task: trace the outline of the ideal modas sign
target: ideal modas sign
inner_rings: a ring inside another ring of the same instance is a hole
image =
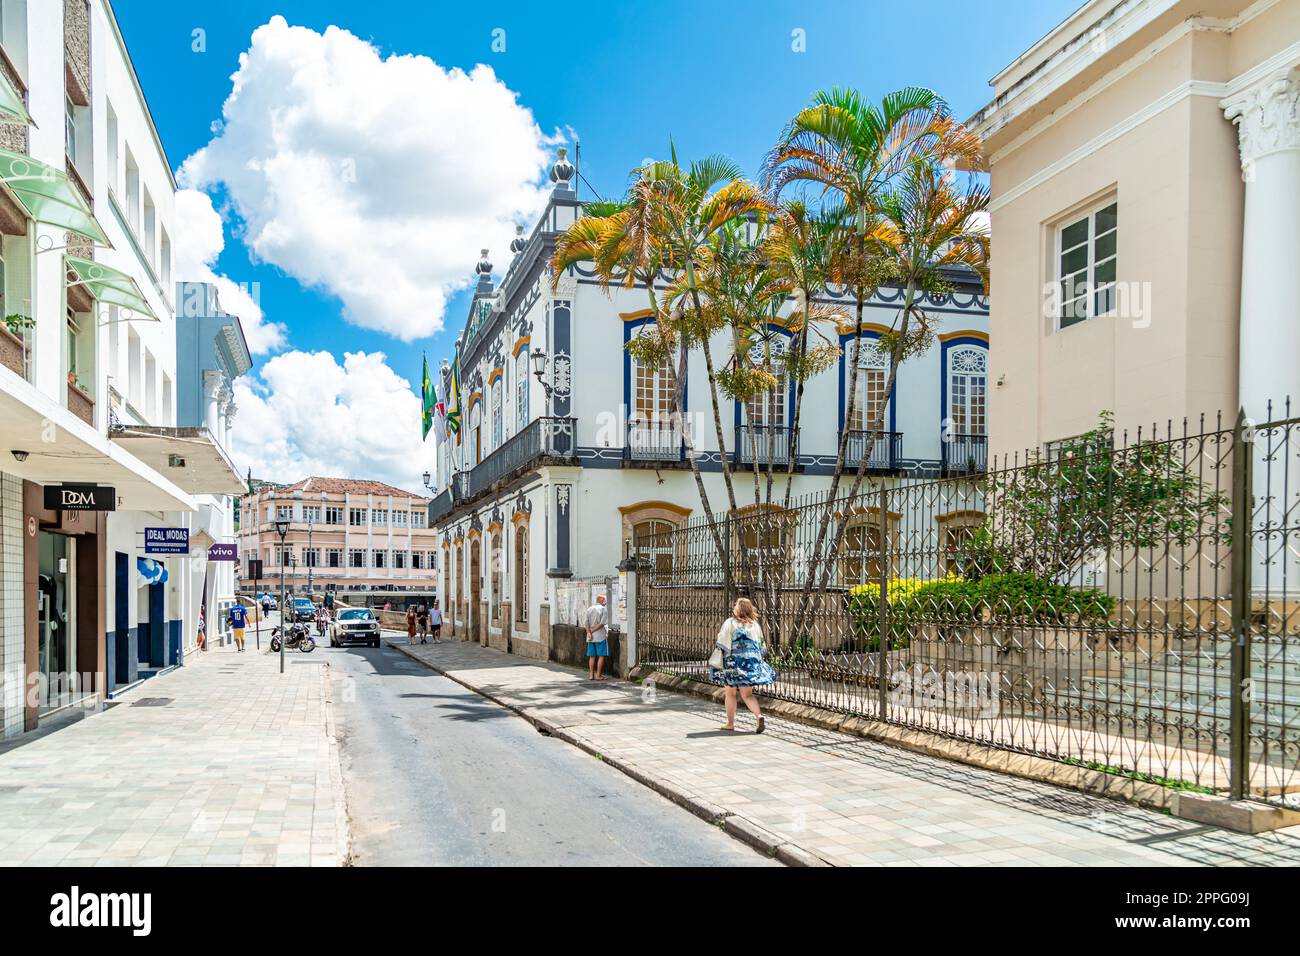
[[[144,529],[146,554],[189,554],[189,532],[187,528],[156,527]]]
[[[236,562],[238,559],[238,545],[234,543],[214,543],[209,547],[207,555],[209,561],[225,561]]]
[[[83,511],[115,511],[117,496],[113,487],[88,484],[64,484],[44,486],[44,507],[48,510]]]

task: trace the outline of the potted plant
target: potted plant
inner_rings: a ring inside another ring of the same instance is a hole
[[[24,330],[34,327],[35,321],[31,317],[18,313],[6,315],[4,318],[5,328],[12,334],[16,336],[20,336]]]

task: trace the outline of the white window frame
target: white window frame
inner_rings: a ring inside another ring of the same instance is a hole
[[[947,353],[947,385],[948,405],[947,414],[952,434],[986,436],[988,432],[988,349],[977,345],[964,344],[950,348]],[[976,353],[981,356],[984,364],[983,370],[957,370],[955,361],[962,353]],[[966,399],[963,403],[964,415],[963,427],[958,427],[957,405],[959,378],[963,380],[962,393]],[[979,387],[981,400],[977,409],[973,400],[975,392],[974,386],[977,379],[983,379]],[[979,422],[973,422],[977,411]]]
[[[1108,281],[1099,284],[1096,277],[1098,268],[1112,263],[1117,270],[1118,252],[1118,198],[1114,194],[1077,212],[1061,218],[1054,228],[1053,243],[1052,279],[1055,287],[1054,298],[1053,332],[1058,332],[1086,322],[1092,319],[1113,314],[1115,310],[1117,273]],[[1084,292],[1069,299],[1070,303],[1084,298],[1085,312],[1082,318],[1073,319],[1062,325],[1067,300],[1063,290],[1062,258],[1065,252],[1063,245],[1065,231],[1083,221],[1088,223],[1087,237],[1082,246],[1071,246],[1070,251],[1082,247],[1086,253],[1085,263],[1081,271],[1084,275]],[[1097,235],[1097,215],[1114,207],[1115,213],[1115,227]],[[1115,235],[1115,251],[1099,262],[1096,257],[1098,240],[1111,235]],[[1109,292],[1107,309],[1097,312],[1097,295]]]

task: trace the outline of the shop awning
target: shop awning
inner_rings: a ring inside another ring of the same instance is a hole
[[[38,222],[62,228],[107,246],[111,244],[80,192],[65,172],[20,153],[0,149],[0,180],[32,219]]]
[[[38,484],[87,483],[115,488],[118,511],[195,511],[195,499],[170,479],[162,475],[7,368],[0,366],[0,470]]]
[[[240,495],[247,490],[243,480],[221,446],[217,444],[207,428],[193,428],[129,426],[111,434],[113,441],[188,493],[196,495]]]
[[[21,96],[2,70],[0,70],[0,122],[16,122],[32,126],[36,125],[31,117]]]
[[[136,315],[159,321],[134,279],[125,273],[96,261],[65,254],[65,259],[69,272],[77,277],[69,282],[70,286],[83,286],[91,296],[102,303],[114,305],[131,310]]]

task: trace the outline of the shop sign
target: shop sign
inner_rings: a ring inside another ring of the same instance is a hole
[[[146,554],[189,554],[189,531],[185,528],[154,527],[144,529]]]
[[[238,559],[238,546],[234,543],[213,543],[208,550],[208,560],[213,561],[225,561],[236,562]]]
[[[114,511],[116,506],[116,493],[113,487],[88,484],[60,484],[44,486],[44,507],[48,510],[83,511]]]

